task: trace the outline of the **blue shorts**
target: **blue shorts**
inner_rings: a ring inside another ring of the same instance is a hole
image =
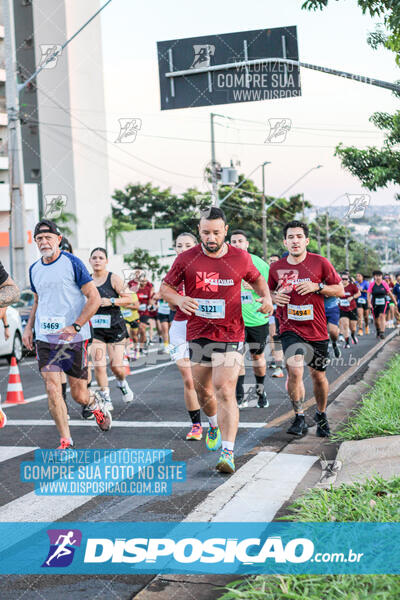
[[[325,308],[326,317],[327,323],[330,323],[337,326],[339,325],[340,312],[338,304],[329,308]]]

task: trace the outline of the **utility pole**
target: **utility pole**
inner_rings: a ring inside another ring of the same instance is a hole
[[[305,217],[305,210],[304,201],[305,203],[304,198],[304,193],[302,193],[302,220],[304,223]]]
[[[347,227],[345,229],[345,260],[346,270],[349,270],[349,237],[348,232],[349,234]]]
[[[210,113],[211,138],[211,167],[212,189],[212,205],[219,207],[218,186],[216,168],[215,148],[215,144],[214,121],[215,113]]]
[[[330,238],[329,219],[329,214],[330,213],[326,212],[326,236],[327,254],[327,258],[330,262],[331,259],[330,248]]]
[[[267,259],[267,221],[265,197],[265,166],[269,163],[265,162],[262,165],[262,234],[263,252],[263,256],[265,262]]]
[[[24,182],[21,127],[19,117],[19,98],[17,84],[14,18],[12,0],[3,0],[3,8],[5,35],[6,96],[8,120],[8,145],[9,167],[10,215],[10,273],[20,288],[26,287],[26,236],[25,209],[23,184]]]
[[[321,244],[320,225],[318,220],[319,216],[319,209],[316,209],[316,218],[317,236],[318,250],[318,254],[321,254]]]

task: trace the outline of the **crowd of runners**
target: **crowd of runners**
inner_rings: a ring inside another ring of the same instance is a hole
[[[127,281],[109,271],[107,251],[101,247],[94,248],[88,257],[91,273],[73,251],[54,223],[45,219],[36,224],[34,236],[41,258],[30,267],[29,276],[34,302],[22,341],[29,350],[35,350],[48,397],[49,409],[60,436],[59,450],[73,448],[66,397],[67,377],[72,398],[80,405],[83,419],[93,419],[104,433],[111,428],[113,405],[108,381],[107,366],[111,369],[125,403],[134,405],[134,393],[127,382],[125,364],[147,354],[152,344],[174,360],[182,378],[184,403],[189,416],[190,428],[186,440],[202,440],[201,410],[209,422],[204,441],[208,450],[221,452],[215,468],[222,472],[235,472],[234,447],[239,421],[239,410],[247,407],[252,397],[259,408],[267,409],[270,399],[265,384],[267,369],[272,369],[271,377],[286,378],[286,389],[294,411],[294,418],[287,432],[294,436],[305,436],[308,428],[304,413],[305,390],[303,381],[304,367],[308,366],[316,402],[317,436],[328,437],[330,433],[326,410],[329,388],[326,372],[329,363],[359,341],[357,337],[374,332],[378,338],[385,338],[385,329],[397,326],[400,320],[400,273],[394,277],[375,269],[369,281],[360,273],[338,272],[326,258],[307,251],[309,240],[308,225],[299,221],[287,222],[282,233],[282,253],[270,255],[268,263],[248,251],[251,241],[244,230],[229,230],[223,210],[213,207],[201,216],[197,233],[182,232],[175,241],[176,259],[157,290],[141,267],[133,268]],[[3,287],[11,284],[15,300],[15,286],[1,266],[0,275],[0,306],[6,306],[9,299],[2,301]],[[253,385],[245,385],[245,353],[247,348],[254,378]],[[0,427],[5,425],[5,415],[1,412]]]

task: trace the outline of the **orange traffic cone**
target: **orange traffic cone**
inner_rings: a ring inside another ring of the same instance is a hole
[[[25,403],[22,385],[19,370],[15,356],[11,360],[10,370],[8,384],[7,392],[6,403],[12,404],[16,404]]]
[[[131,374],[130,367],[129,359],[128,358],[126,354],[124,355],[123,364],[126,376]]]

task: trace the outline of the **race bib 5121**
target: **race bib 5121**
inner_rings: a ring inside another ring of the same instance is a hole
[[[194,313],[196,316],[211,319],[225,319],[225,299],[201,299],[195,298],[199,305],[198,309]]]

